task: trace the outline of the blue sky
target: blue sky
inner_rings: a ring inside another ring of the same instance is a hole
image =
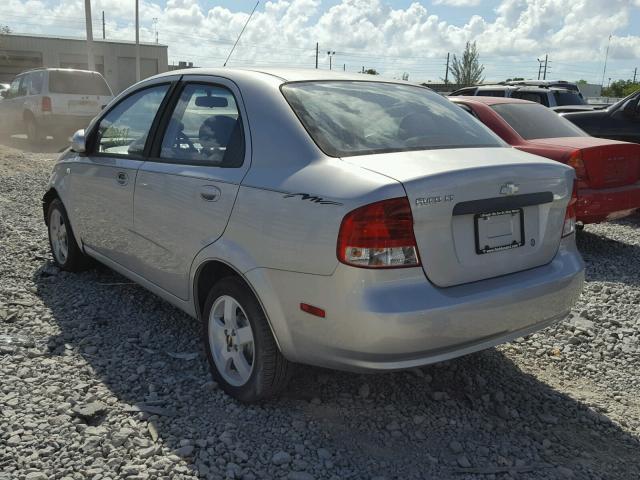
[[[605,80],[631,77],[636,66],[640,67],[640,0],[436,0],[425,2],[402,0],[273,0],[261,2],[229,65],[314,66],[315,41],[320,42],[319,68],[329,68],[327,49],[337,50],[333,65],[355,71],[363,67],[374,68],[386,77],[398,77],[406,72],[416,81],[437,81],[444,76],[446,53],[461,55],[466,41],[476,41],[488,81],[517,76],[532,78],[537,75],[538,59],[550,54],[549,77],[573,80],[584,78],[593,83],[601,81],[607,38],[612,33],[611,49]],[[158,18],[159,40],[168,45],[170,61],[188,60],[203,66],[221,65],[256,0],[141,0],[142,41],[154,41],[152,18]],[[76,0],[6,0],[0,23],[7,23],[14,32],[84,36],[83,2]],[[101,31],[100,12],[106,10],[108,39],[133,39],[133,8],[131,0],[92,0],[95,36]],[[450,6],[462,3],[468,6]]]

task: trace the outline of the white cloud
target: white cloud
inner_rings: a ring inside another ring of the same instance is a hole
[[[551,60],[550,71],[571,79],[587,77],[594,79],[601,75],[601,63],[609,34],[613,33],[609,58],[613,69],[618,61],[621,76],[633,68],[631,59],[640,57],[640,36],[636,34],[615,34],[627,26],[633,2],[638,5],[640,0],[503,0],[496,9],[493,20],[472,14],[462,25],[452,24],[433,14],[423,4],[415,2],[405,8],[393,8],[383,0],[343,0],[322,12],[320,0],[271,0],[257,10],[229,64],[239,66],[266,64],[282,66],[314,66],[315,42],[320,42],[320,66],[328,66],[327,49],[335,50],[334,65],[346,64],[349,70],[358,70],[363,66],[375,68],[387,75],[398,75],[408,71],[413,79],[437,79],[444,76],[444,61],[448,52],[460,54],[467,41],[476,41],[489,78],[497,79],[515,75],[529,77],[537,72],[537,58],[549,53]],[[158,18],[159,40],[169,45],[170,60],[187,60],[203,66],[221,65],[248,17],[248,12],[240,12],[217,6],[205,10],[197,0],[169,0],[163,9],[149,0],[141,0],[141,40],[154,41],[151,18]],[[60,0],[53,6],[37,0],[8,0],[3,9],[3,21],[15,31],[49,33],[84,36],[83,2],[79,0]],[[108,38],[133,39],[133,9],[130,0],[93,0],[94,32],[100,32],[99,11],[106,10]],[[479,0],[434,0],[447,5],[475,4]]]
[[[481,0],[434,0],[433,3],[435,5],[442,5],[454,7],[466,7],[477,6],[481,4]]]

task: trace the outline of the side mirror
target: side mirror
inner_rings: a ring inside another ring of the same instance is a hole
[[[71,150],[77,153],[86,153],[86,143],[85,130],[81,129],[76,131],[72,137],[71,146]]]
[[[640,112],[638,102],[639,104],[640,97],[636,97],[629,100],[624,104],[622,110],[624,115],[630,118],[636,118],[640,117]]]

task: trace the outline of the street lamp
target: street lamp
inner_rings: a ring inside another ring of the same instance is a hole
[[[337,53],[334,51],[327,51],[327,55],[329,56],[330,64],[330,70],[332,70],[332,57]]]

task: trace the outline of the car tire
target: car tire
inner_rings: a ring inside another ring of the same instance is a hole
[[[292,364],[283,357],[276,343],[263,310],[252,291],[241,279],[234,277],[225,277],[217,282],[208,294],[202,314],[202,338],[213,378],[227,394],[245,403],[252,403],[262,401],[279,393],[287,385],[292,369]]]
[[[38,145],[42,143],[44,139],[40,128],[35,119],[31,116],[27,116],[25,123],[25,129],[27,134],[27,138],[30,144],[34,145]]]
[[[76,272],[84,270],[90,265],[90,260],[81,250],[78,245],[73,234],[67,213],[61,201],[57,198],[50,203],[47,212],[47,222],[49,238],[49,243],[55,264],[61,269],[67,271]]]

